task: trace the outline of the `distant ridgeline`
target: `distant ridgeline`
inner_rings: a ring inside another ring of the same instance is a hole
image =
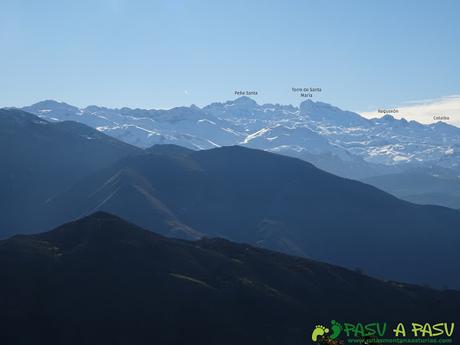
[[[255,90],[236,90],[235,95],[243,97],[223,103],[213,103],[204,107],[179,107],[168,110],[154,110],[122,108],[114,109],[96,106],[81,108],[53,101],[40,102],[24,109],[52,122],[70,120],[83,123],[113,137],[142,148],[148,148],[155,144],[175,144],[195,150],[208,149],[230,145],[240,145],[299,158],[313,164],[321,169],[343,177],[362,180],[405,200],[417,203],[437,205],[460,209],[460,157],[459,153],[460,129],[442,122],[426,125],[414,121],[398,120],[391,115],[404,116],[396,108],[383,108],[378,110],[381,118],[367,119],[356,113],[345,111],[325,103],[306,100],[298,108],[290,105],[268,104],[260,105],[246,95],[254,95]],[[317,87],[292,87],[294,94],[312,94],[322,91]],[[434,121],[445,121],[449,119],[433,113]],[[372,178],[382,176],[381,180]],[[403,181],[410,181],[409,186]]]
[[[460,212],[444,207],[419,205],[406,202],[369,185],[327,173],[302,160],[240,146],[232,146],[196,151],[173,145],[158,145],[145,150],[120,141],[86,125],[74,122],[50,122],[20,110],[0,110],[0,191],[0,233],[3,238],[18,233],[38,233],[100,210],[112,213],[147,229],[167,236],[191,239],[218,237],[344,266],[381,278],[448,288],[460,288],[460,235],[458,231]],[[250,99],[245,98],[238,101],[252,103]]]
[[[195,106],[173,108],[169,110],[154,110],[122,108],[116,109],[94,106],[79,108],[63,103],[52,101],[39,102],[23,109],[51,121],[71,120],[81,122],[128,143],[145,148],[157,144],[174,144],[194,149],[206,149],[230,145],[241,145],[302,158],[309,160],[313,154],[319,166],[339,175],[355,178],[362,178],[416,168],[447,170],[443,174],[460,175],[458,148],[460,141],[460,129],[442,122],[426,125],[413,121],[395,119],[391,114],[399,114],[399,109],[387,108],[377,110],[384,117],[367,119],[356,113],[345,111],[325,103],[306,100],[297,107],[291,105],[269,104],[259,105],[247,95],[257,95],[257,90],[236,90],[234,95],[243,97],[222,103],[213,103],[202,108]],[[300,93],[320,92],[322,88],[293,88],[293,92]]]

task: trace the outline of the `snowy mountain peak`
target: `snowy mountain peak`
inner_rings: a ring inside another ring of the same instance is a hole
[[[351,162],[362,171],[367,169],[372,172],[381,171],[399,166],[441,165],[448,168],[460,169],[460,155],[452,154],[452,147],[460,144],[460,129],[442,122],[426,125],[403,119],[397,119],[390,115],[368,120],[355,112],[346,111],[326,103],[306,100],[297,107],[290,105],[268,104],[260,105],[249,97],[244,96],[222,103],[213,103],[202,108],[194,106],[186,107],[178,107],[167,110],[121,108],[115,109],[93,106],[81,109],[64,103],[49,101],[40,102],[24,109],[50,121],[59,121],[70,120],[81,122],[124,141],[142,147],[149,147],[155,144],[173,144],[195,149],[204,149],[237,144],[298,157],[306,157],[328,171],[341,174],[345,166]]]
[[[68,104],[64,102],[60,102],[53,100],[45,100],[36,103],[28,107],[25,107],[24,110],[28,110],[25,108],[33,109],[48,110],[53,111],[57,110],[62,111],[73,111],[78,110],[78,108],[74,106]]]
[[[258,106],[257,102],[251,98],[247,96],[241,96],[232,101],[232,103],[241,106],[245,106],[254,107]]]
[[[386,114],[380,118],[382,119],[380,120],[388,122],[394,122],[398,120],[393,116],[389,114]]]
[[[368,124],[368,120],[356,113],[348,111],[344,111],[337,107],[331,105],[327,103],[319,102],[315,102],[311,100],[306,100],[300,104],[300,111],[302,115],[308,116],[311,120],[325,123],[331,125],[352,126],[364,125]]]
[[[24,108],[22,109],[26,111],[34,114],[53,122],[58,121],[73,120],[73,115],[80,113],[80,109],[76,107],[63,102],[58,102],[54,100],[45,100]],[[51,116],[51,114],[59,114],[59,116]]]

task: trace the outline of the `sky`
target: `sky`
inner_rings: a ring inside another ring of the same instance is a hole
[[[235,98],[234,91],[257,91],[256,102],[263,103],[299,104],[303,99],[292,88],[321,88],[321,92],[313,93],[313,100],[319,100],[372,117],[377,109],[398,107],[407,112],[409,118],[429,122],[434,113],[451,117],[452,123],[460,125],[460,25],[460,1],[388,0],[384,1],[350,0],[286,0],[282,1],[220,0],[78,0],[0,0],[0,106],[22,106],[46,99],[54,99],[78,106],[97,105],[112,107],[166,108],[195,104],[199,106]]]

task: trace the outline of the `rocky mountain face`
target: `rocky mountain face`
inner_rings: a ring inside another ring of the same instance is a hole
[[[413,121],[399,120],[387,114],[381,118],[367,119],[353,112],[345,111],[325,103],[307,100],[296,107],[290,105],[268,104],[259,105],[247,96],[223,103],[213,103],[202,108],[196,106],[175,108],[168,110],[152,110],[123,108],[113,109],[95,106],[80,108],[53,101],[40,102],[24,109],[50,121],[71,120],[81,122],[128,143],[145,148],[157,144],[175,144],[194,149],[206,149],[230,145],[241,145],[297,157],[311,161],[323,169],[342,176],[356,179],[399,172],[419,167],[442,168],[455,175],[460,175],[460,129],[441,122],[425,125]]]

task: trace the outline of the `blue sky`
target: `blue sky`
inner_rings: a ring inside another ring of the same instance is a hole
[[[233,90],[256,90],[259,94],[255,99],[259,102],[298,104],[302,99],[291,92],[291,87],[322,87],[322,93],[314,98],[354,111],[371,111],[381,107],[391,107],[409,101],[433,99],[460,94],[460,26],[458,18],[460,1],[412,1],[408,0],[366,1],[297,0],[275,1],[213,1],[81,0],[77,1],[53,0],[0,0],[0,106],[21,106],[45,99],[56,99],[80,106],[95,104],[115,107],[128,106],[132,107],[161,108],[194,104],[200,105],[234,98]]]

